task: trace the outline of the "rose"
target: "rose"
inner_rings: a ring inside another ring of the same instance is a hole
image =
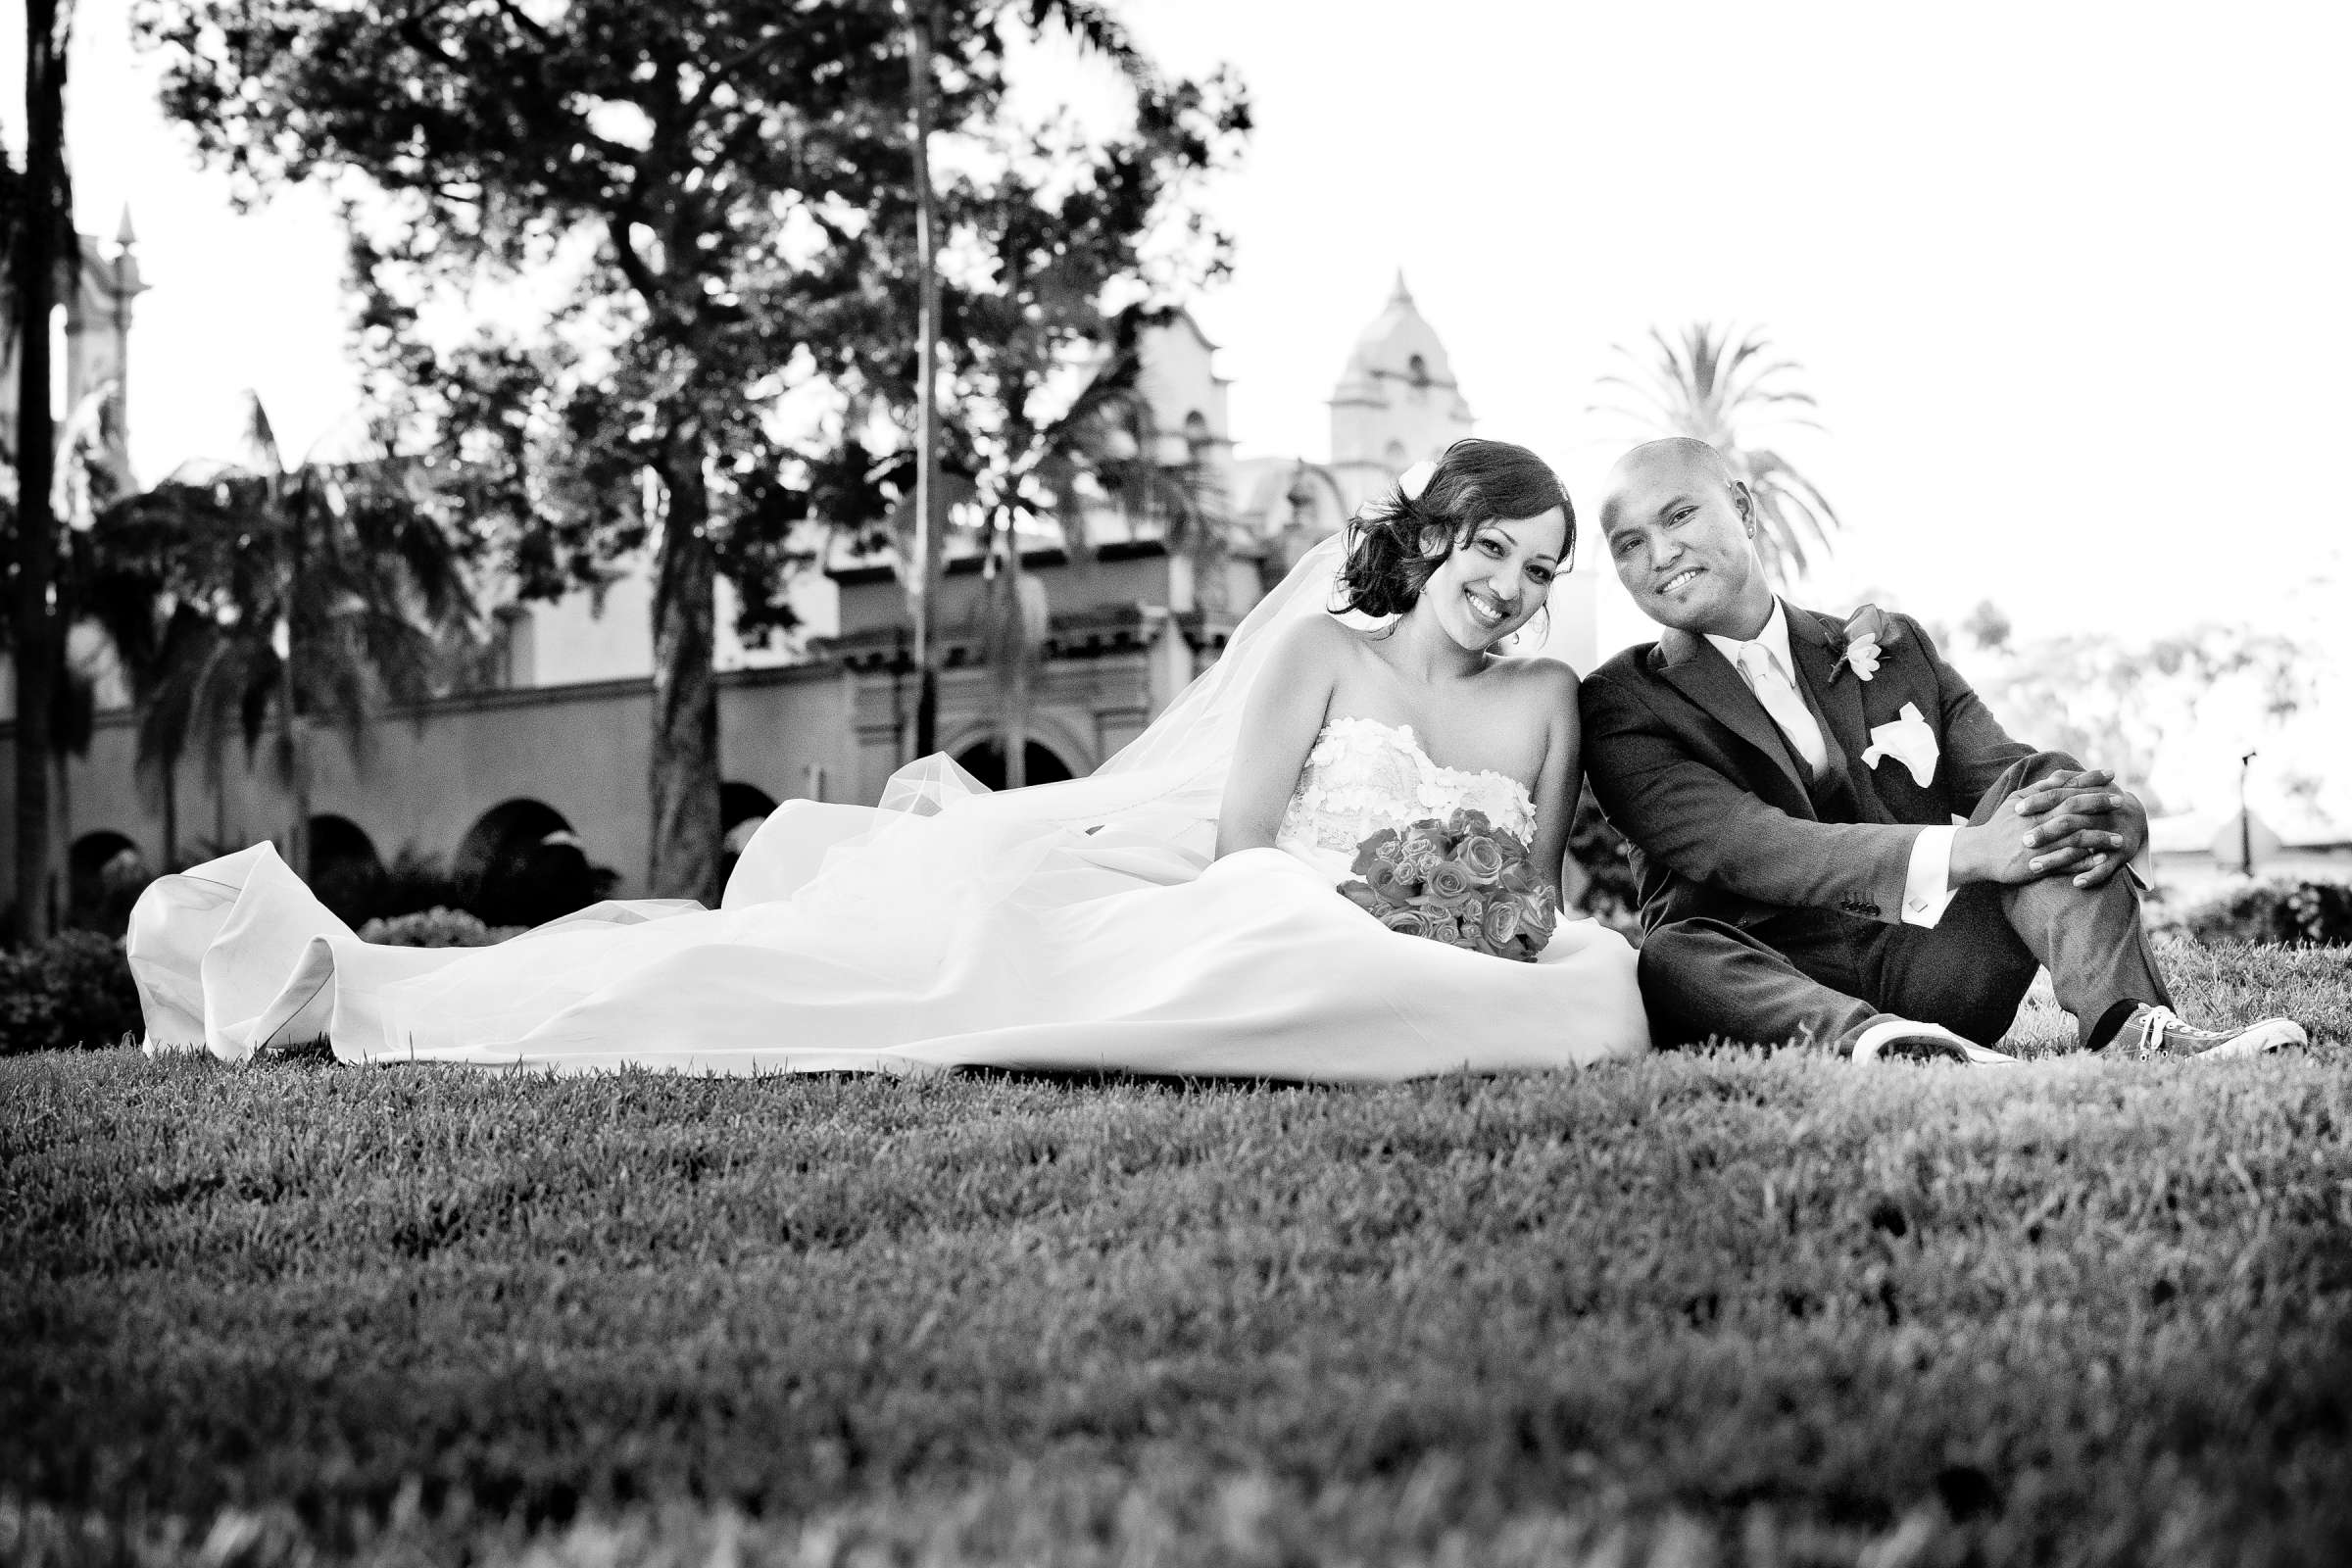
[[[1492,836],[1481,833],[1466,835],[1456,849],[1456,859],[1468,873],[1482,883],[1492,883],[1504,869],[1504,852]]]
[[[1522,911],[1514,901],[1497,899],[1487,906],[1482,923],[1483,933],[1488,942],[1499,948],[1520,934],[1522,925]]]
[[[1552,891],[1547,887],[1539,887],[1526,897],[1522,916],[1524,925],[1532,931],[1548,933],[1556,923],[1557,911]]]
[[[1350,903],[1378,917],[1392,901],[1384,900],[1380,893],[1364,881],[1351,881],[1339,886],[1338,892]]]
[[[1399,858],[1399,864],[1417,864],[1424,867],[1416,879],[1425,879],[1428,867],[1446,858],[1450,842],[1441,824],[1432,819],[1413,823],[1404,832]]]
[[[1473,883],[1472,876],[1459,862],[1451,859],[1439,860],[1426,879],[1429,893],[1437,899],[1450,903],[1470,893]]]
[[[1366,876],[1376,864],[1384,863],[1394,865],[1396,861],[1401,836],[1394,829],[1383,829],[1366,838],[1359,847],[1350,869],[1356,876]]]
[[[1490,902],[1475,891],[1457,901],[1454,906],[1457,917],[1466,926],[1481,926]]]
[[[1427,938],[1434,934],[1429,918],[1419,909],[1408,906],[1392,910],[1381,917],[1384,925],[1390,930],[1404,935]]]
[[[1433,940],[1449,943],[1454,942],[1460,933],[1459,923],[1451,913],[1442,910],[1425,908],[1420,911],[1427,922],[1428,930],[1424,933]]]
[[[1388,906],[1407,903],[1418,890],[1417,885],[1405,883],[1396,867],[1376,861],[1370,869],[1366,880],[1371,891]]]
[[[1452,819],[1452,827],[1455,834],[1461,836],[1485,836],[1493,831],[1492,821],[1484,811],[1473,808],[1466,808],[1456,811]]]

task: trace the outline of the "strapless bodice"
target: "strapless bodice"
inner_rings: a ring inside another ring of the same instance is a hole
[[[1349,715],[1328,720],[1311,748],[1277,835],[1277,846],[1342,880],[1347,877],[1357,847],[1372,833],[1431,817],[1446,818],[1459,808],[1484,811],[1496,828],[1526,841],[1532,838],[1536,812],[1529,791],[1515,778],[1497,771],[1449,768],[1438,764],[1423,750],[1411,727]]]

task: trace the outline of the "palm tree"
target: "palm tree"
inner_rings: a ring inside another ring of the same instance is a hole
[[[1832,531],[1842,524],[1817,487],[1782,456],[1758,442],[1772,425],[1821,429],[1809,412],[1817,406],[1811,394],[1786,383],[1802,369],[1793,360],[1776,353],[1760,328],[1740,332],[1702,321],[1685,327],[1674,342],[1653,326],[1642,353],[1617,344],[1626,368],[1601,377],[1597,385],[1615,389],[1617,402],[1595,402],[1587,412],[1616,414],[1651,437],[1690,436],[1713,445],[1750,491],[1757,513],[1756,550],[1768,573],[1778,582],[1808,568],[1807,536],[1827,552]]]
[[[1117,322],[1114,348],[1062,415],[1035,430],[999,472],[983,476],[989,504],[984,587],[976,608],[981,656],[994,676],[1007,788],[1023,786],[1032,694],[1052,621],[1046,585],[1025,569],[1019,536],[1023,522],[1049,522],[1059,535],[1065,558],[1080,572],[1094,560],[1096,519],[1114,512],[1134,530],[1156,530],[1171,557],[1199,569],[1224,543],[1223,519],[1208,494],[1197,459],[1170,466],[1162,462],[1165,441],[1141,387],[1140,331],[1146,318],[1132,315]]]
[[[343,729],[356,760],[364,760],[368,721],[383,699],[414,704],[434,694],[479,640],[478,608],[467,576],[466,544],[416,468],[371,446],[344,458],[286,466],[261,401],[250,395],[244,466],[196,465],[102,513],[93,531],[98,548],[120,567],[146,580],[157,608],[152,653],[127,662],[140,711],[138,765],[169,783],[180,756],[199,749],[218,792],[227,737],[241,735],[249,762],[266,736],[274,736],[273,769],[291,797],[286,858],[298,871],[307,871],[311,782],[303,717],[329,714]]]

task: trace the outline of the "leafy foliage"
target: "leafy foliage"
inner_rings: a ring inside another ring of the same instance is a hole
[[[14,951],[0,952],[0,1057],[38,1051],[114,1047],[143,1027],[137,998],[119,939],[96,932],[69,931]]]
[[[2103,633],[2076,633],[2016,644],[2004,633],[1995,641],[1979,640],[1985,657],[1970,664],[1971,683],[2012,733],[2076,756],[2091,766],[2110,768],[2137,789],[2156,773],[2166,745],[2196,729],[2200,710],[2242,710],[2241,720],[2258,727],[2273,726],[2298,712],[2311,698],[2314,661],[2285,634],[2209,623],[2141,643]]]
[[[2182,933],[2207,944],[2242,943],[2328,947],[2352,947],[2352,885],[2309,880],[2276,879],[2243,885],[2215,895],[2181,911],[2177,923]]]
[[[416,703],[435,693],[479,632],[465,525],[427,469],[375,449],[287,467],[260,399],[248,394],[248,465],[186,466],[153,489],[122,499],[100,515],[91,539],[122,590],[108,627],[133,677],[140,714],[140,766],[159,774],[194,749],[218,783],[228,739],[240,736],[248,759],[273,734],[272,764],[295,797],[291,841],[299,846],[310,812],[300,719],[324,718],[341,726],[357,760],[363,757],[368,719],[384,700]]]
[[[1613,827],[1599,808],[1588,783],[1581,788],[1570,831],[1568,855],[1585,875],[1585,886],[1574,896],[1574,902],[1587,912],[1604,921],[1638,944],[1641,936],[1639,884],[1628,841]]]
[[[1619,401],[1588,410],[1616,414],[1645,437],[1690,436],[1712,445],[1750,491],[1756,506],[1756,552],[1771,577],[1782,580],[1808,567],[1807,541],[1826,551],[1840,520],[1819,489],[1779,453],[1760,443],[1772,425],[1820,428],[1812,414],[1815,398],[1788,381],[1802,370],[1796,361],[1776,353],[1766,335],[1754,328],[1735,336],[1734,329],[1700,321],[1685,327],[1674,340],[1653,326],[1645,351],[1616,347],[1627,368],[1598,379]]]
[[[720,853],[712,640],[716,574],[734,576],[755,624],[782,622],[779,582],[810,550],[798,531],[810,518],[870,528],[893,498],[875,470],[904,450],[913,361],[908,75],[896,10],[861,0],[821,0],[787,10],[730,0],[661,6],[595,0],[555,8],[436,0],[391,8],[320,8],[294,0],[162,0],[148,29],[172,51],[166,102],[251,195],[316,173],[359,176],[350,210],[364,342],[412,427],[471,478],[479,511],[524,594],[550,594],[649,555],[655,579],[654,889],[709,895]],[[1139,229],[1191,226],[1170,174],[1205,159],[1213,89],[1158,77],[1099,7],[1074,0],[941,0],[936,84],[943,137],[1000,148],[1010,49],[1054,27],[1092,41],[1137,85],[1133,126],[1092,139],[1070,128],[1016,143],[1031,162],[996,180],[974,174],[942,195],[994,244],[970,247],[946,302],[949,335],[967,346],[1021,335],[1048,295],[1091,303]],[[424,323],[434,302],[518,278],[543,295],[538,326],[438,348]],[[1062,341],[1051,319],[1031,335]]]
[[[429,909],[368,920],[357,933],[364,942],[390,946],[433,949],[484,947],[503,941],[518,933],[523,927],[492,927],[468,911],[437,906]]]

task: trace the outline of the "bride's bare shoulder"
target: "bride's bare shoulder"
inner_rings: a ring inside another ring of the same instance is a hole
[[[1364,652],[1364,635],[1331,614],[1318,614],[1302,618],[1280,632],[1275,655],[1292,671],[1314,670],[1336,673]]]
[[[1579,677],[1572,665],[1543,655],[1510,660],[1497,667],[1497,673],[1505,675],[1508,701],[1534,722],[1562,711],[1573,717],[1577,713]]]

